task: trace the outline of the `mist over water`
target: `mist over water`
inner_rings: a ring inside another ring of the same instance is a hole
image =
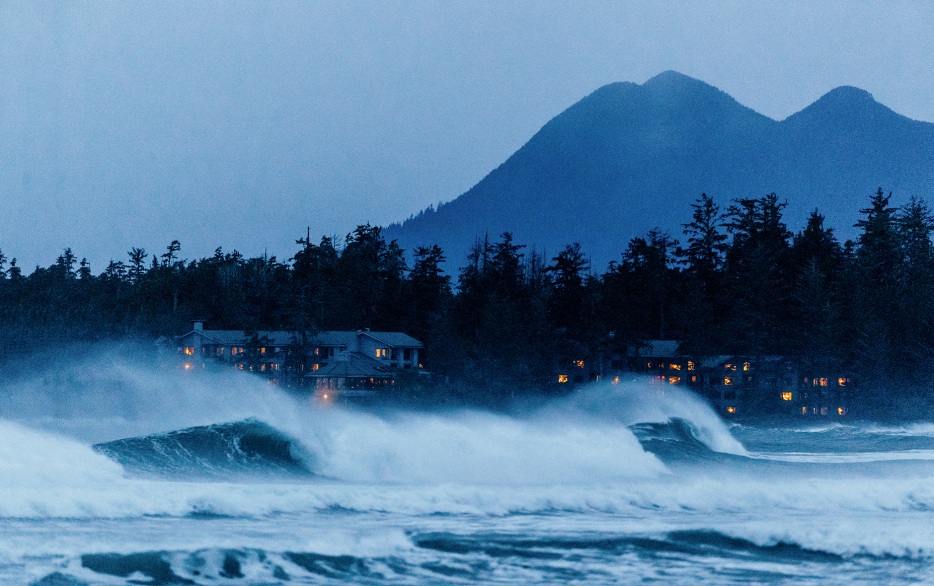
[[[815,582],[909,582],[931,578],[934,521],[934,425],[924,422],[902,425],[805,422],[773,428],[724,422],[697,396],[651,384],[596,385],[517,414],[471,409],[420,411],[317,404],[239,372],[187,373],[161,368],[121,347],[104,350],[5,382],[0,398],[0,583],[90,584],[159,583],[522,583],[537,582],[631,583],[635,578],[684,583]]]

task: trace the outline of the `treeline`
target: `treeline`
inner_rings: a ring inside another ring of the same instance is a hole
[[[927,393],[934,379],[934,217],[922,199],[912,199],[900,209],[890,206],[890,196],[879,190],[861,211],[858,240],[841,243],[816,210],[799,233],[793,235],[782,218],[785,205],[776,195],[732,200],[722,207],[705,193],[687,210],[683,233],[676,236],[655,230],[632,240],[602,274],[594,271],[579,243],[547,256],[515,242],[509,233],[477,242],[456,275],[448,274],[444,251],[434,245],[413,250],[409,259],[395,242],[386,242],[379,227],[360,226],[344,240],[299,238],[294,256],[284,263],[273,257],[246,258],[234,251],[196,260],[183,260],[177,240],[157,255],[135,247],[96,276],[69,248],[51,265],[26,276],[0,253],[0,352],[8,358],[57,343],[130,337],[149,339],[183,333],[196,318],[217,329],[314,331],[364,328],[405,331],[426,343],[426,367],[451,379],[453,387],[497,395],[541,388],[580,359],[590,368],[610,371],[631,346],[646,339],[680,339],[696,358],[721,354],[782,355],[795,359],[804,373],[852,373],[864,388],[885,389],[893,398]]]

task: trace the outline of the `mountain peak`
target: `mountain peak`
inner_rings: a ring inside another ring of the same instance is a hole
[[[715,90],[717,89],[704,82],[673,70],[666,70],[656,75],[645,82],[642,86],[648,89],[661,89],[665,90],[676,89],[711,89]]]
[[[901,118],[898,114],[876,101],[868,91],[852,86],[841,86],[831,90],[803,110],[791,116],[788,120],[833,119],[870,119],[883,120],[890,116]]]
[[[871,93],[865,90],[852,86],[841,86],[830,90],[814,104],[818,104],[822,102],[836,106],[863,106],[877,104]]]

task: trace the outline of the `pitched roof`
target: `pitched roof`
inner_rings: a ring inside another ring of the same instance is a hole
[[[634,348],[634,352],[631,351],[631,355],[643,357],[649,357],[672,358],[680,355],[679,350],[682,344],[680,340],[646,340]]]
[[[392,377],[393,373],[378,361],[357,353],[351,353],[346,360],[337,360],[305,375],[306,378],[379,378]]]
[[[207,339],[218,344],[231,346],[244,344],[251,338],[244,331],[238,330],[193,330],[179,337],[180,339],[194,333],[201,335]],[[293,332],[285,331],[257,331],[256,334],[261,340],[265,338],[270,346],[284,346],[290,344],[296,336]]]
[[[362,334],[368,336],[389,346],[396,347],[412,347],[421,348],[423,344],[411,336],[401,332],[383,332],[363,331]]]

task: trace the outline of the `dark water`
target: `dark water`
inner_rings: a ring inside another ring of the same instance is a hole
[[[638,388],[600,388],[522,417],[477,412],[377,414],[290,404],[291,416],[268,414],[92,443],[49,432],[50,426],[0,421],[0,584],[76,585],[81,584],[824,584],[934,583],[934,424],[897,426],[816,422],[780,426],[725,425],[696,398]]]

